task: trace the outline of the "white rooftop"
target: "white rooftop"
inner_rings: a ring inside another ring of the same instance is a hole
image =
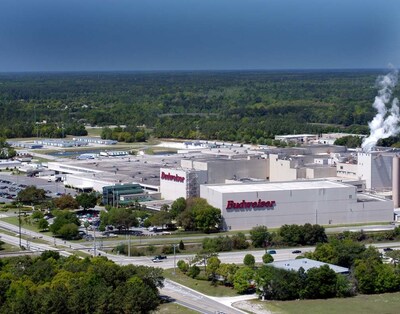
[[[302,267],[306,272],[310,269],[313,268],[318,268],[324,265],[328,265],[330,269],[334,270],[337,273],[348,273],[350,269],[343,267],[327,263],[320,262],[315,260],[312,260],[307,258],[303,258],[301,259],[294,259],[283,261],[276,261],[266,264],[277,268],[278,268],[297,271]]]
[[[313,189],[322,188],[328,189],[341,188],[345,188],[349,187],[348,185],[340,182],[335,182],[324,180],[313,180],[311,181],[300,181],[278,182],[268,183],[270,182],[256,183],[247,183],[219,184],[213,184],[207,185],[207,187],[217,192],[223,193],[226,192],[230,193],[239,192],[251,192],[274,191],[297,190]]]

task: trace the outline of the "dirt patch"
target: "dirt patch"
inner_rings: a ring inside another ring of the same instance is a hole
[[[261,305],[259,304],[255,304],[251,302],[247,301],[239,301],[232,304],[233,307],[237,308],[250,313],[257,314],[273,314],[272,312],[266,309]]]

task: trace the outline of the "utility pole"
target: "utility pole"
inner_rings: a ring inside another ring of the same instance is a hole
[[[131,255],[131,249],[130,251],[131,247],[131,243],[130,241],[131,239],[130,228],[128,228],[128,257],[132,256]]]
[[[178,246],[178,244],[173,244],[174,252],[174,269],[173,273],[175,276],[176,272],[176,246]]]
[[[93,226],[94,234],[94,238],[93,247],[94,257],[96,257],[96,228],[97,227]]]
[[[22,248],[22,244],[21,240],[22,242],[21,235],[21,207],[19,202],[18,207],[18,214],[19,230],[19,247]]]

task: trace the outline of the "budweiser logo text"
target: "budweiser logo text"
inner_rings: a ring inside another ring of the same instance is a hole
[[[238,209],[251,209],[251,208],[255,209],[268,208],[272,208],[276,205],[276,201],[264,201],[260,199],[258,201],[250,202],[243,200],[241,202],[237,202],[230,200],[227,201],[227,205],[226,208],[227,210]]]
[[[161,179],[166,180],[178,182],[184,182],[185,178],[177,175],[171,175],[169,172],[168,174],[164,172],[162,172],[161,175]]]

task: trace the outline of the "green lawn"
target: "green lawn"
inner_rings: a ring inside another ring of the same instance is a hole
[[[8,252],[17,252],[21,250],[18,246],[16,246],[6,243],[5,242],[2,246],[2,250],[0,250],[0,254],[6,254]]]
[[[42,231],[38,229],[37,224],[36,224],[32,222],[31,224],[27,223],[24,219],[24,216],[21,216],[21,227],[35,232],[40,232]],[[17,226],[19,225],[17,216],[11,216],[13,217],[8,217],[2,218],[0,219],[6,222]],[[53,235],[49,232],[42,232],[43,234],[48,235]],[[9,210],[13,210],[15,209],[11,209]]]
[[[238,296],[237,292],[231,288],[223,286],[212,286],[210,281],[196,280],[191,278],[183,274],[177,269],[175,276],[173,273],[173,269],[168,269],[163,271],[165,277],[185,286],[204,294],[210,296],[221,297]]]
[[[102,128],[96,128],[90,127],[86,127],[86,131],[88,132],[88,137],[95,137],[100,136],[102,132]]]
[[[345,314],[349,313],[354,314],[371,314],[375,313],[386,314],[395,314],[400,313],[399,306],[400,292],[396,293],[391,293],[375,295],[361,295],[351,298],[320,300],[308,300],[286,301],[271,301],[267,302],[255,301],[250,301],[257,304],[261,304],[268,310],[274,313],[291,314],[307,314],[311,313],[316,314]]]
[[[166,303],[160,305],[157,311],[151,312],[154,314],[197,314],[198,312],[185,307],[180,305],[176,303]]]

